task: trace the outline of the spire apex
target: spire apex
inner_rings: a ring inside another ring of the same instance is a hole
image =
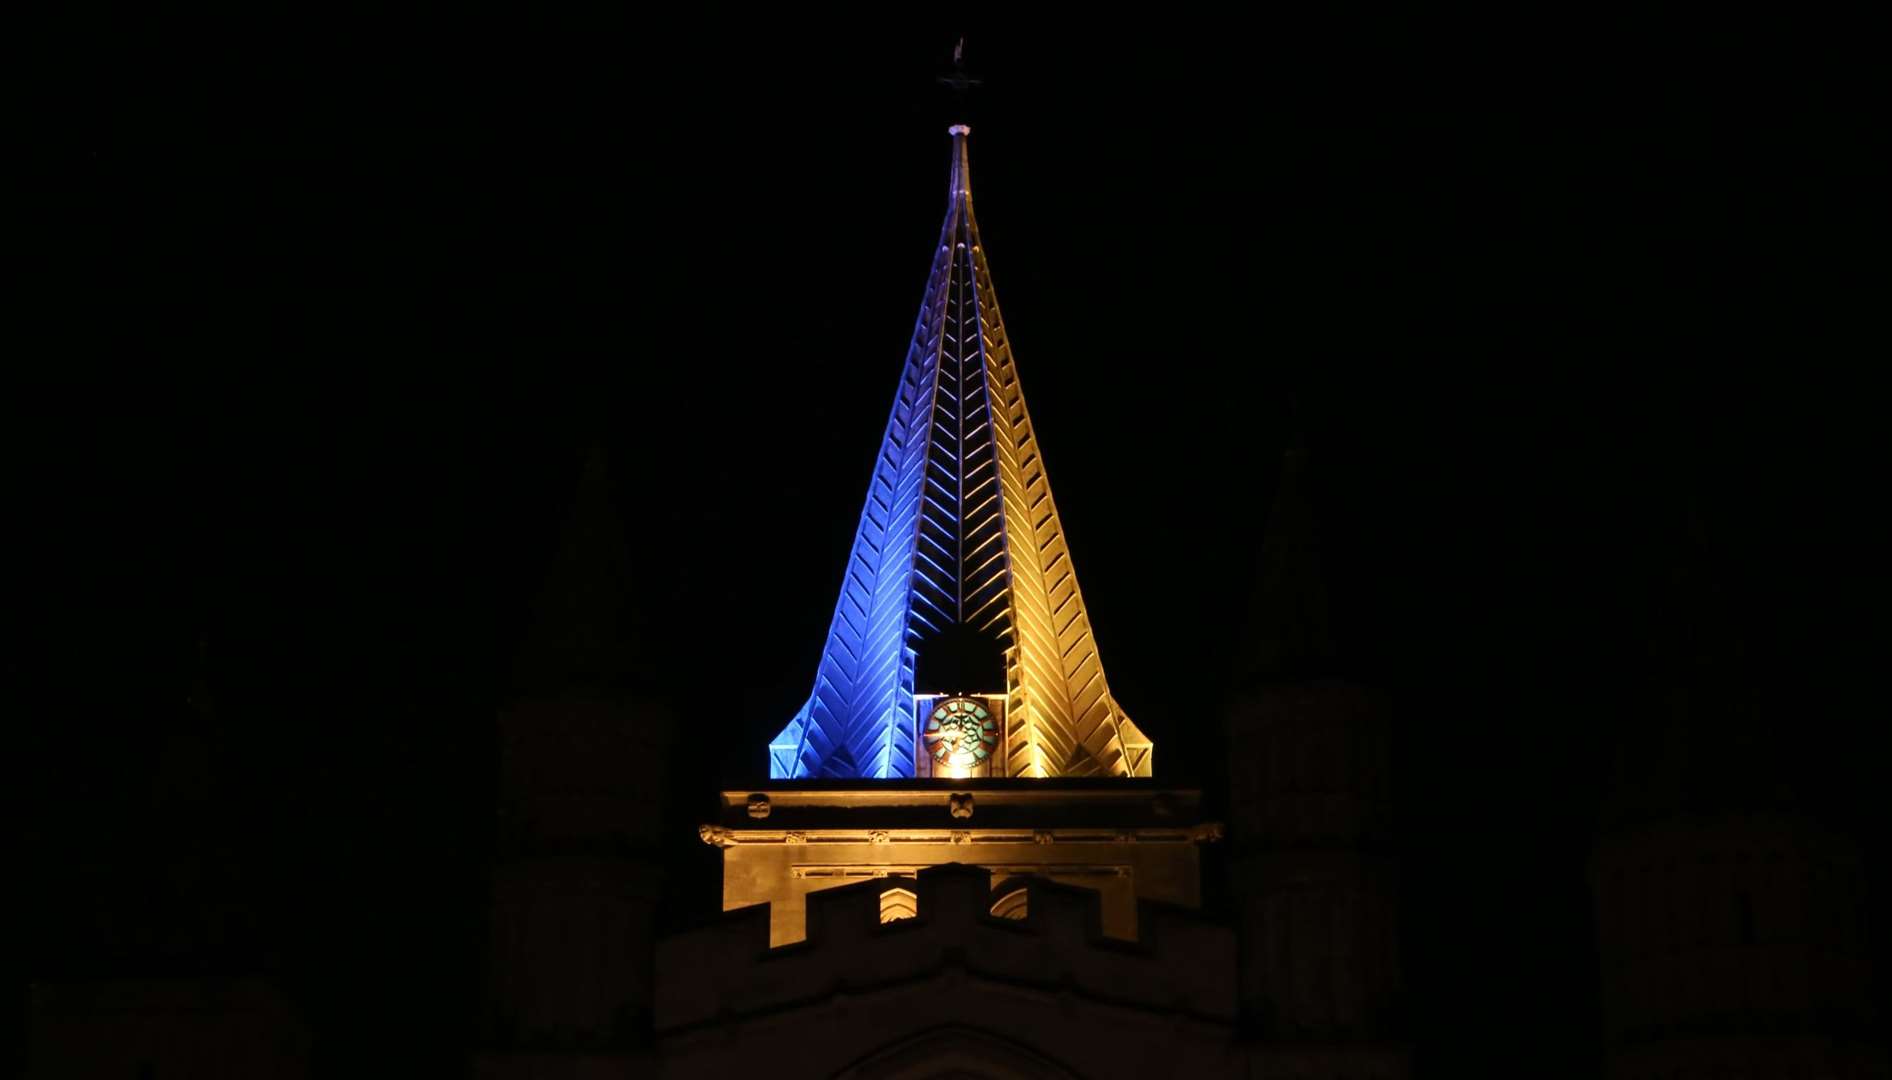
[[[970,196],[969,158],[968,149],[970,127],[965,124],[956,124],[948,129],[953,138],[953,153],[950,178],[950,195],[955,202],[963,197],[969,200]]]

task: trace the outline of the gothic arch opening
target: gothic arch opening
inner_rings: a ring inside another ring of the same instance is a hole
[[[990,914],[995,917],[1023,921],[1028,915],[1028,890],[1023,885],[1000,893],[991,905]]]
[[[885,890],[880,895],[880,922],[884,924],[898,920],[914,918],[918,913],[918,896],[906,888],[894,887]]]

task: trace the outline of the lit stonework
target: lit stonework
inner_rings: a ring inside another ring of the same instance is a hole
[[[1133,945],[1098,934],[1099,897],[1093,892],[1030,878],[994,897],[984,872],[944,865],[893,884],[864,880],[817,895],[809,902],[810,940],[791,949],[769,949],[770,917],[758,907],[731,913],[719,922],[673,935],[659,945],[659,968],[669,974],[659,989],[654,1022],[668,1077],[780,1076],[848,1079],[962,1076],[1084,1078],[1251,1075],[1234,1040],[1236,952],[1231,931],[1171,905],[1144,903],[1133,907],[1139,940]],[[887,912],[911,899],[913,915],[889,919]],[[1369,1071],[1335,1071],[1324,1075],[1379,1076]]]
[[[775,947],[803,939],[808,893],[879,878],[911,878],[923,868],[952,862],[985,869],[993,889],[1012,878],[1039,877],[1092,889],[1100,893],[1104,934],[1128,940],[1136,937],[1136,901],[1159,901],[1193,908],[1199,905],[1199,844],[1221,838],[1221,826],[1200,821],[1197,792],[1160,790],[1139,781],[1081,787],[1057,782],[987,781],[969,791],[938,784],[858,785],[723,793],[720,821],[700,827],[701,838],[724,853],[724,910],[770,904],[770,941]],[[769,815],[758,821],[749,808],[759,799],[767,800]]]

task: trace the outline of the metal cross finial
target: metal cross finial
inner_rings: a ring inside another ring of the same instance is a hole
[[[953,55],[954,71],[949,75],[939,77],[938,81],[952,89],[962,110],[969,90],[980,85],[980,80],[969,75],[965,69],[963,56],[964,40],[963,35],[956,44]]]

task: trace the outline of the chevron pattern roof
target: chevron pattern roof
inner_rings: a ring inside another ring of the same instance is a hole
[[[1150,776],[1152,747],[1108,691],[1004,328],[975,219],[968,175],[968,127],[954,126],[949,207],[811,697],[770,745],[770,778],[903,778],[915,773],[915,662],[929,637],[949,626],[969,627],[1004,643],[1006,739],[994,773],[1015,777]]]

